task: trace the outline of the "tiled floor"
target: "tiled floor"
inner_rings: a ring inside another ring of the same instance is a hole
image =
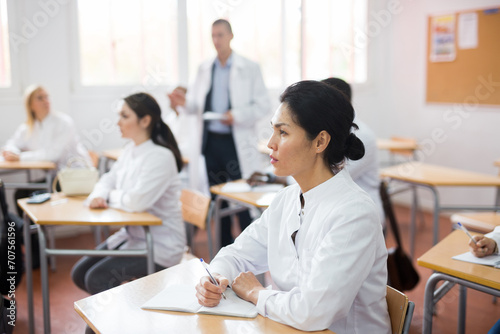
[[[79,289],[71,282],[70,271],[77,258],[73,257],[58,257],[57,262],[57,272],[50,272],[50,294],[52,333],[61,334],[84,333],[85,323],[73,309],[73,302],[87,296],[87,294]],[[491,296],[469,289],[468,296],[466,333],[485,333],[500,317],[500,301],[493,305]],[[434,318],[433,333],[456,333],[458,290],[456,286],[438,304],[437,314]],[[416,303],[415,311],[410,333],[421,333],[422,323],[422,316],[423,294],[426,281],[432,271],[417,266],[421,279],[418,285],[414,290],[406,292],[410,299]],[[26,282],[23,280],[16,290],[18,313],[15,333],[27,333]],[[419,224],[416,239],[416,258],[432,246],[432,221],[430,216],[426,214],[426,221],[425,225]],[[43,333],[43,320],[39,270],[35,270],[34,274],[35,290],[35,321],[36,333]],[[57,240],[58,247],[85,247],[93,245],[93,236],[89,233],[75,237]],[[400,223],[404,244],[408,246],[409,211],[404,208],[397,208],[396,214]],[[195,237],[194,251],[198,256],[207,258],[206,234],[200,233]],[[441,218],[440,238],[445,236],[450,230],[449,219]],[[387,241],[388,247],[395,245],[390,232]]]

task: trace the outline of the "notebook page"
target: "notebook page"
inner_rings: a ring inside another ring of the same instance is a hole
[[[230,316],[251,318],[255,318],[258,313],[255,305],[242,299],[237,296],[233,290],[227,289],[224,293],[227,299],[221,299],[219,305],[212,307],[201,307],[198,313],[210,314]]]
[[[196,297],[196,292],[194,286],[190,285],[173,285],[166,288],[142,305],[141,308],[146,309],[166,310],[171,311],[177,311],[195,313],[200,309],[201,305],[200,306]]]

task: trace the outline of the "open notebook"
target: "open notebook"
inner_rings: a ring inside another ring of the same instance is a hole
[[[495,255],[491,255],[481,258],[476,257],[470,252],[465,252],[467,253],[460,254],[452,257],[453,259],[468,262],[479,264],[483,265],[492,266],[496,268],[500,268],[500,255],[496,254]]]
[[[230,316],[238,317],[255,318],[258,314],[255,305],[240,298],[230,289],[225,290],[225,295],[227,299],[221,299],[221,302],[215,307],[206,307],[199,305],[195,293],[195,288],[191,285],[173,285],[166,288],[142,305],[141,308],[146,309],[158,310],[175,311]]]

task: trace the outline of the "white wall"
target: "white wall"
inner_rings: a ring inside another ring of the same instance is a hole
[[[368,40],[369,54],[369,82],[365,85],[354,87],[354,106],[359,116],[374,129],[379,137],[384,138],[394,135],[409,136],[428,142],[432,137],[432,131],[437,128],[443,129],[446,140],[426,150],[425,162],[492,174],[498,173],[492,162],[500,157],[500,130],[500,108],[480,106],[471,111],[456,129],[442,117],[453,105],[432,105],[425,102],[427,15],[467,9],[500,6],[500,0],[439,0],[386,0],[371,2],[369,17],[373,30]],[[21,93],[28,84],[36,82],[44,84],[50,93],[53,109],[68,113],[74,118],[82,138],[96,151],[119,146],[123,143],[117,131],[112,131],[101,122],[115,122],[114,107],[120,98],[142,87],[95,91],[84,91],[75,86],[75,35],[71,23],[74,19],[71,8],[75,3],[67,0],[9,0],[16,13],[11,31],[20,35],[31,24],[39,23],[37,29],[26,42],[21,44],[14,56],[18,65],[16,79],[18,83],[13,92],[7,95],[0,93],[0,143],[4,143],[25,118]],[[493,189],[454,189],[441,191],[443,202],[452,203],[491,204],[494,196]],[[168,111],[168,102],[164,94],[169,87],[149,87],[164,109]],[[280,92],[271,92],[274,107]],[[36,21],[44,18],[43,12],[48,20]],[[431,198],[423,192],[424,198]]]

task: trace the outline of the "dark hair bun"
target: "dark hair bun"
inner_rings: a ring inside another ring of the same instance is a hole
[[[346,139],[344,155],[349,159],[352,160],[358,160],[362,158],[364,156],[365,152],[365,148],[363,143],[354,133],[350,133]]]

